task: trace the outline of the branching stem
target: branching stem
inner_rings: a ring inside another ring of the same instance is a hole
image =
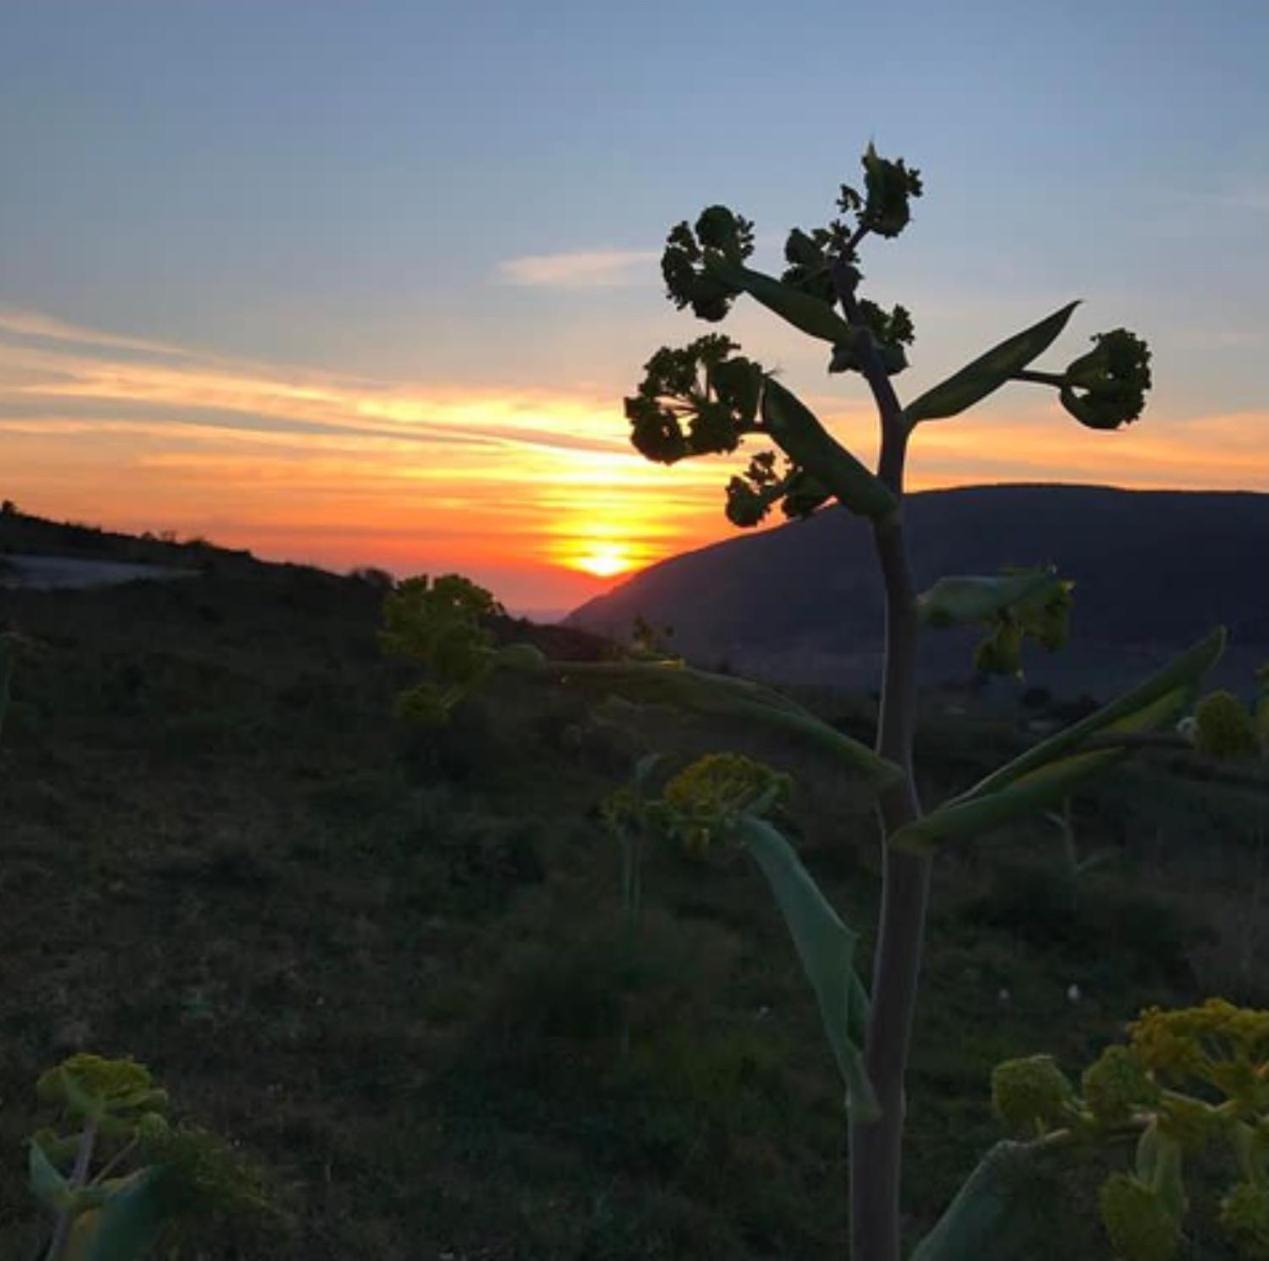
[[[883,1113],[877,1122],[851,1124],[850,1138],[851,1255],[854,1261],[899,1261],[900,1190],[905,1103],[904,1084],[916,1000],[930,882],[930,858],[891,851],[884,846],[882,902],[872,980],[865,1064]],[[902,494],[908,432],[901,406],[871,338],[866,335],[855,294],[859,272],[841,260],[834,266],[833,281],[848,322],[860,330],[859,361],[877,406],[882,427],[878,475],[900,501],[900,509],[874,526],[875,544],[886,590],[885,663],[876,751],[903,769],[903,781],[882,793],[879,802],[884,835],[888,837],[922,812],[914,783],[912,754],[916,713],[916,656],[918,628],[916,595],[903,533]]]
[[[1041,384],[1061,388],[1065,383],[1065,379],[1062,374],[1049,373],[1041,371],[1022,369],[1013,374],[1011,379],[1023,382]]]

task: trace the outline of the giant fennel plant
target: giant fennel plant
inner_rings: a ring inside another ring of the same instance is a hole
[[[918,798],[913,766],[917,639],[922,629],[980,626],[976,665],[982,671],[1017,675],[1025,640],[1056,650],[1066,639],[1072,585],[1047,566],[944,578],[922,593],[914,588],[904,530],[904,467],[918,425],[953,418],[1013,381],[1053,390],[1074,421],[1091,430],[1114,430],[1139,418],[1150,383],[1149,350],[1122,327],[1093,336],[1091,348],[1056,372],[1031,366],[1061,335],[1078,304],[1073,302],[1002,342],[905,405],[894,388],[916,333],[911,315],[902,305],[888,310],[861,294],[860,247],[902,233],[923,186],[918,172],[868,146],[861,189],[843,186],[830,224],[788,234],[782,275],[753,269],[754,224],[725,206],[712,206],[670,230],[661,264],[667,292],[675,305],[715,324],[745,295],[825,347],[829,373],[860,377],[875,404],[881,438],[875,469],[841,445],[791,389],[718,332],[653,354],[625,408],[634,447],[656,462],[732,453],[751,439],[764,444],[726,487],[726,514],[739,527],[755,526],[777,507],[790,518],[838,506],[870,528],[885,590],[885,656],[876,740],[868,749],[772,689],[669,659],[557,663],[523,645],[498,646],[481,624],[491,597],[458,576],[407,581],[388,599],[386,645],[428,665],[431,677],[401,698],[403,712],[437,721],[498,669],[527,671],[573,688],[761,724],[820,749],[875,792],[883,831],[883,886],[870,984],[855,969],[856,934],[844,924],[768,815],[784,781],[738,754],[714,754],[694,764],[669,783],[655,816],[696,849],[720,836],[744,845],[765,875],[792,935],[845,1086],[850,1152],[850,1253],[855,1261],[899,1261],[900,1183],[905,1107],[904,1090],[933,858],[944,843],[975,838],[1025,813],[1051,809],[1087,778],[1157,743],[1189,743],[1211,756],[1259,756],[1269,744],[1269,678],[1254,715],[1229,694],[1213,693],[1193,710],[1200,679],[1224,649],[1220,627],[1135,688],[926,812]],[[1261,1032],[1233,1039],[1238,1090],[1222,1105],[1187,1098],[1167,1084],[1169,1066],[1150,1054],[1151,1031],[1211,1017],[1193,1013],[1143,1016],[1131,1047],[1109,1052],[1085,1077],[1082,1098],[1042,1059],[1001,1066],[996,1081],[999,1110],[1011,1125],[1020,1119],[1010,1089],[1047,1091],[1051,1103],[1024,1118],[1029,1137],[993,1148],[913,1257],[918,1261],[1009,1261],[1033,1255],[1034,1228],[1018,1210],[1018,1170],[1039,1151],[1136,1136],[1137,1164],[1104,1187],[1100,1209],[1112,1248],[1130,1261],[1169,1257],[1181,1238],[1179,1116],[1208,1118],[1230,1138],[1241,1172],[1221,1211],[1232,1238],[1252,1257],[1266,1254],[1266,1050]],[[1229,1021],[1262,1030],[1269,1016],[1230,1010]],[[1126,1080],[1136,1083],[1132,1100],[1107,1103]]]
[[[790,232],[785,247],[786,268],[778,278],[752,269],[753,223],[725,206],[712,206],[670,231],[661,266],[670,300],[709,323],[723,320],[736,300],[746,295],[811,338],[827,343],[828,372],[862,377],[876,407],[881,440],[875,471],[846,449],[794,393],[723,335],[709,334],[680,349],[661,348],[646,364],[644,378],[626,404],[633,445],[651,460],[670,463],[692,456],[733,452],[749,438],[765,444],[727,488],[727,516],[739,526],[754,526],[778,504],[786,516],[799,517],[834,503],[871,526],[885,591],[885,659],[875,751],[896,773],[877,793],[885,845],[880,920],[869,991],[853,971],[815,985],[847,1083],[850,1118],[850,1231],[855,1261],[897,1261],[900,1251],[900,1177],[905,1103],[903,1086],[915,1006],[933,853],[949,839],[975,836],[1019,813],[1059,802],[1080,779],[1126,756],[1120,738],[1175,724],[1191,702],[1196,680],[1221,652],[1223,634],[1217,631],[1142,686],[927,813],[922,813],[913,770],[917,640],[920,629],[979,623],[986,632],[976,655],[979,669],[1016,674],[1026,637],[1054,649],[1065,639],[1070,585],[1046,567],[994,575],[949,576],[921,594],[914,587],[904,535],[904,468],[909,444],[919,424],[952,418],[1015,380],[1056,390],[1062,406],[1083,426],[1113,430],[1139,417],[1150,382],[1148,347],[1122,328],[1094,336],[1092,348],[1056,373],[1031,367],[1063,331],[1078,304],[1071,303],[1006,340],[905,405],[894,388],[916,331],[909,311],[900,305],[888,310],[861,294],[860,249],[871,238],[896,238],[910,224],[912,200],[923,193],[919,172],[869,146],[863,157],[863,188],[841,187],[837,217],[824,227]],[[737,817],[755,844],[764,825],[750,811]],[[840,930],[837,957],[849,959],[852,936]],[[798,941],[804,962],[820,956],[814,944]],[[837,922],[826,904],[818,913],[825,924]]]

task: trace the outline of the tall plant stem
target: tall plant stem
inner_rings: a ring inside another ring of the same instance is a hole
[[[879,1120],[850,1125],[850,1228],[852,1261],[900,1261],[900,1192],[905,1105],[904,1084],[916,1000],[930,882],[930,859],[892,851],[886,845],[883,851],[883,886],[866,1047],[866,1066],[882,1111]],[[874,525],[874,538],[885,589],[885,662],[876,752],[901,767],[905,779],[882,795],[879,804],[885,838],[921,814],[912,770],[916,706],[917,603],[903,530],[902,498],[908,427],[888,376],[864,327],[854,293],[859,274],[845,262],[835,265],[833,277],[847,320],[860,330],[859,358],[878,408],[881,424],[881,447],[878,474],[901,502],[898,511]]]

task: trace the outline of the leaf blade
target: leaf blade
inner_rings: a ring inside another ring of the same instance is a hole
[[[1056,804],[1087,778],[1130,756],[1126,749],[1085,749],[1085,745],[1095,736],[1117,732],[1131,733],[1156,729],[1179,717],[1193,698],[1198,678],[1215,662],[1224,646],[1224,630],[1219,628],[1153,676],[1087,718],[1009,762],[970,789],[894,833],[887,842],[898,851],[928,855],[943,841],[978,835],[1016,817]]]
[[[1053,1225],[1043,1212],[1037,1210],[1033,1179],[1024,1176],[1028,1168],[1038,1168],[1047,1150],[1040,1142],[1027,1144],[1006,1140],[993,1145],[970,1174],[942,1216],[913,1252],[911,1261],[980,1261],[985,1257],[997,1261],[1030,1261],[1051,1237]]]
[[[140,1261],[151,1249],[167,1216],[167,1210],[162,1188],[164,1169],[149,1167],[130,1179],[126,1185],[113,1193],[99,1211],[94,1230],[84,1250],[83,1261]]]
[[[898,502],[891,490],[851,453],[832,438],[819,420],[794,394],[777,381],[767,377],[761,405],[763,418],[772,436],[793,460],[807,470],[846,507],[856,514],[879,520],[897,511]]]
[[[963,575],[940,578],[930,589],[918,596],[918,616],[922,623],[936,629],[986,621],[1009,606],[1057,589],[1062,582],[1052,567],[1027,573],[996,576]]]
[[[998,344],[910,403],[904,410],[910,429],[922,421],[946,418],[962,412],[999,388],[1046,350],[1061,333],[1078,303],[1071,303],[1032,326]]]
[[[863,1034],[868,1001],[852,964],[857,936],[844,925],[786,839],[772,825],[752,816],[743,816],[737,825],[737,834],[765,876],[792,937],[805,974],[816,995],[822,1022],[846,1089],[848,1111],[856,1121],[876,1120],[881,1113],[864,1065]]]
[[[32,1195],[42,1203],[55,1210],[63,1210],[69,1202],[71,1194],[67,1180],[54,1166],[38,1142],[30,1140],[28,1154],[28,1185]]]
[[[855,334],[850,324],[837,314],[827,302],[785,284],[772,277],[710,253],[705,260],[705,271],[732,288],[743,291],[804,333],[835,345],[852,341]]]
[[[548,661],[533,672],[569,685],[618,696],[633,703],[664,704],[698,714],[749,721],[802,738],[835,759],[876,788],[899,782],[904,774],[895,764],[877,755],[872,749],[837,730],[782,694],[747,680],[702,671],[674,662],[570,662]]]

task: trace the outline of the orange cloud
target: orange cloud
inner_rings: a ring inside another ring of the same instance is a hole
[[[619,398],[584,392],[423,386],[228,359],[64,324],[48,317],[0,310],[0,492],[34,511],[129,529],[173,529],[283,557],[342,567],[373,562],[400,572],[462,570],[491,586],[512,606],[564,606],[578,602],[624,571],[734,533],[721,514],[725,478],[745,457],[653,466],[629,449]],[[921,426],[914,438],[911,486],[918,488],[1004,480],[1088,481],[1114,485],[1269,489],[1269,411],[1144,421],[1119,434],[1085,431],[1058,410],[1034,405],[1009,417],[1002,411]],[[866,408],[806,392],[807,400],[863,459],[874,452],[874,422]]]

